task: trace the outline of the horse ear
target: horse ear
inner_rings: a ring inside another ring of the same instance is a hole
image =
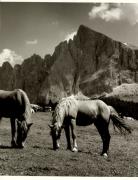
[[[30,123],[27,125],[28,127],[29,130],[30,128],[31,127],[33,123]]]

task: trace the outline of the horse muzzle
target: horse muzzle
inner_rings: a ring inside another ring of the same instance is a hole
[[[60,148],[58,147],[60,147],[58,142],[57,141],[53,141],[53,150],[56,150]]]

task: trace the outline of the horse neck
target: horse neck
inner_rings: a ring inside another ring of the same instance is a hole
[[[22,100],[22,104],[24,107],[24,114],[23,115],[27,124],[30,124],[32,122],[31,117],[31,108],[29,99],[27,95],[23,90],[19,89],[18,91],[20,92]]]
[[[65,115],[64,111],[63,111],[62,107],[58,107],[55,111],[55,113],[54,117],[55,115],[54,119],[53,124],[57,124],[58,127],[61,127],[63,123]]]
[[[55,115],[54,120],[56,124],[57,122],[58,126],[62,126],[64,122],[64,118],[69,115],[70,111],[70,108],[74,107],[73,108],[77,106],[77,100],[73,97],[72,96],[61,100],[57,106],[55,110]]]

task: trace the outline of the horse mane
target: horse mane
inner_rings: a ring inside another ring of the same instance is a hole
[[[64,116],[68,114],[69,114],[69,110],[71,106],[76,106],[77,100],[75,96],[73,95],[66,97],[61,99],[58,103],[56,107],[54,112],[53,113],[53,119],[52,124],[58,123],[59,125],[59,127],[62,123],[64,119]]]
[[[17,93],[19,92],[21,96],[22,102],[24,107],[24,111],[23,116],[25,120],[26,120],[28,124],[31,123],[31,105],[28,97],[26,93],[21,89],[16,89]]]

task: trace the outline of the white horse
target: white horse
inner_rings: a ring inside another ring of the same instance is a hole
[[[77,143],[76,138],[76,125],[81,126],[85,126],[90,125],[94,123],[102,139],[103,143],[103,149],[101,154],[105,156],[107,156],[108,148],[109,150],[110,136],[108,126],[109,126],[110,118],[113,122],[114,126],[115,126],[119,129],[121,133],[131,133],[131,129],[125,122],[118,114],[113,107],[106,105],[103,101],[99,100],[82,99],[80,100],[75,96],[69,96],[71,97],[64,98],[58,103],[53,114],[53,118],[50,126],[51,130],[51,134],[53,143],[53,149],[55,149],[59,148],[59,141],[61,133],[61,130],[64,128],[66,136],[67,142],[67,149],[69,149],[75,152],[78,151]],[[71,147],[70,136],[70,129],[71,127],[71,131],[73,140],[73,148]]]

